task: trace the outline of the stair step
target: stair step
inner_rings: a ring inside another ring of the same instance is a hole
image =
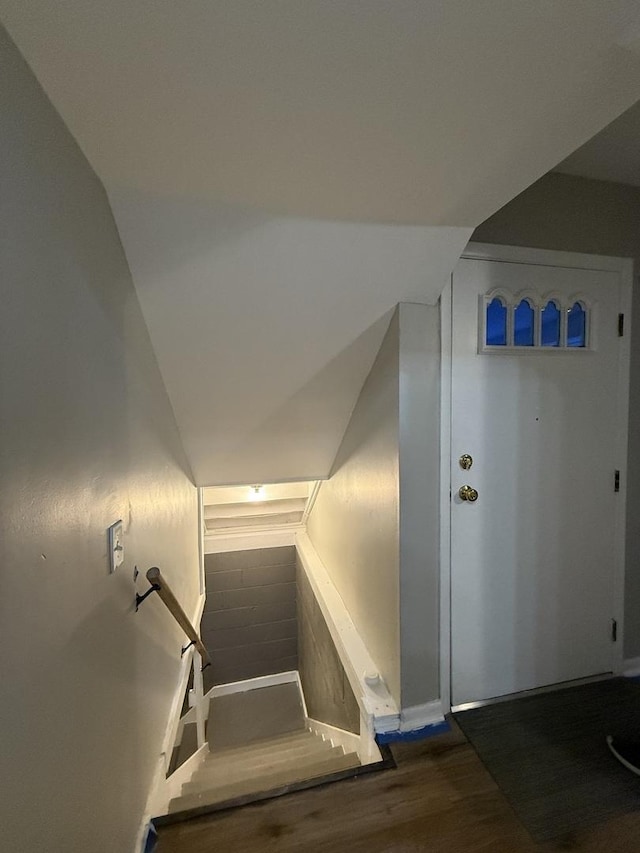
[[[320,737],[309,734],[308,737],[283,742],[269,747],[265,746],[258,750],[254,750],[250,744],[242,749],[234,750],[233,754],[210,753],[197,772],[208,772],[215,767],[222,768],[233,768],[242,766],[250,768],[274,761],[278,761],[290,754],[297,753],[305,754],[322,751],[333,746],[331,742]]]
[[[315,760],[307,764],[294,763],[277,771],[230,784],[221,784],[196,793],[192,792],[174,799],[169,803],[169,814],[222,802],[244,796],[265,792],[306,780],[332,774],[339,771],[353,768],[359,766],[360,762],[356,753],[348,753]]]
[[[208,739],[212,752],[227,748],[236,748],[246,745],[247,733],[253,733],[255,739],[265,739],[306,729],[305,718],[299,685],[295,681],[282,684],[250,689],[242,692],[213,697],[210,701]]]
[[[339,757],[345,755],[342,746],[334,747],[328,742],[321,742],[319,746],[313,744],[311,748],[303,749],[289,750],[277,756],[269,756],[256,763],[250,758],[235,766],[226,762],[221,766],[215,759],[206,761],[193,776],[191,780],[182,786],[182,794],[215,787],[219,784],[223,786],[248,779],[258,778],[265,774],[270,774],[285,770],[289,767],[304,767],[314,762],[333,757]]]
[[[241,746],[210,750],[211,754],[218,760],[236,760],[244,755],[249,750],[255,755],[291,748],[301,743],[307,743],[311,737],[320,740],[321,736],[305,728],[279,736],[260,740],[250,741]]]

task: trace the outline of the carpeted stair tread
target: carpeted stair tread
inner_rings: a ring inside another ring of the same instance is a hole
[[[210,703],[208,725],[208,738],[211,751],[215,751],[242,746],[251,741],[257,741],[306,730],[305,717],[299,686],[294,682],[286,683],[213,697]]]
[[[316,736],[306,728],[305,729],[287,733],[276,737],[267,738],[253,741],[251,740],[242,745],[221,749],[210,750],[211,754],[216,756],[219,759],[235,759],[244,755],[250,750],[253,754],[257,755],[261,752],[268,752],[277,749],[286,749],[308,741],[310,736]]]
[[[305,780],[328,775],[344,770],[359,766],[360,762],[356,753],[344,754],[342,748],[332,748],[330,755],[316,756],[308,762],[293,760],[272,772],[268,772],[228,784],[221,783],[198,792],[192,791],[172,800],[169,806],[169,813],[174,813],[226,801],[283,787]]]
[[[334,748],[330,741],[325,741],[320,737],[311,734],[309,738],[293,746],[263,750],[257,755],[247,748],[234,757],[221,758],[215,754],[210,755],[196,771],[192,777],[190,784],[197,784],[202,787],[201,782],[217,778],[230,781],[261,773],[265,770],[276,769],[292,761],[305,762],[312,759],[316,756],[323,756],[331,752]]]
[[[213,787],[219,783],[223,785],[245,779],[252,779],[267,773],[274,773],[290,766],[302,766],[314,761],[334,756],[344,755],[344,750],[340,747],[333,747],[330,742],[320,741],[318,745],[312,744],[306,749],[285,752],[255,761],[249,756],[242,762],[237,765],[225,762],[221,764],[214,759],[205,762],[193,776],[190,782],[184,784],[182,789],[183,793],[201,790],[205,787]]]

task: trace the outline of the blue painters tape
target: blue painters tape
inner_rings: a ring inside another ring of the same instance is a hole
[[[447,720],[425,726],[419,729],[407,732],[397,731],[376,734],[376,742],[381,745],[396,742],[408,742],[422,739],[446,733],[452,730]]]
[[[152,822],[150,822],[147,827],[146,832],[146,836],[143,843],[143,853],[152,853],[155,851],[157,844],[157,834],[154,826]]]

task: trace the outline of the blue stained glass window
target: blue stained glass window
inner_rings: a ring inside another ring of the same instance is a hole
[[[486,314],[486,346],[506,346],[507,342],[507,310],[502,300],[496,297],[487,305]]]
[[[541,342],[543,347],[558,347],[560,344],[560,325],[561,313],[559,307],[554,301],[549,301],[542,311],[541,316]]]
[[[534,309],[526,299],[521,301],[514,311],[514,344],[517,346],[534,346]]]
[[[567,347],[586,347],[586,312],[580,303],[576,302],[568,311],[567,334]]]

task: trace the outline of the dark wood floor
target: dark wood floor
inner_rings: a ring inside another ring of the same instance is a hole
[[[195,821],[161,829],[158,853],[294,853],[458,853],[481,851],[488,853],[528,853],[532,851],[588,851],[594,853],[629,853],[640,850],[640,813],[626,815],[579,834],[542,845],[533,842],[459,730],[437,738],[392,747],[399,768],[294,794]]]

